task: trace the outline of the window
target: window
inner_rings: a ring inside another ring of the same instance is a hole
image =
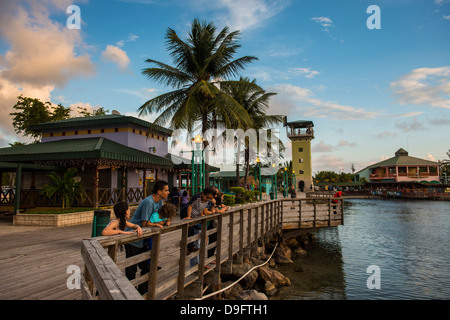
[[[117,132],[120,130],[117,128],[114,129],[116,133]]]
[[[91,134],[91,130],[88,130],[88,134]]]
[[[299,163],[303,163],[303,159],[301,157],[299,160]]]
[[[66,132],[62,132],[62,136],[65,136],[66,134]]]
[[[304,174],[304,171],[302,170],[299,171],[300,174]]]
[[[78,131],[74,131],[76,132],[73,134],[78,135]]]
[[[101,129],[101,133],[105,133],[105,129]]]
[[[298,148],[299,153],[300,152],[303,152],[303,148],[301,147],[302,148]]]

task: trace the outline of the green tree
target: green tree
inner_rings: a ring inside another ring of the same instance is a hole
[[[256,79],[250,80],[249,78],[240,76],[239,81],[226,82],[221,85],[221,89],[239,103],[245,109],[251,120],[251,124],[239,123],[233,123],[233,127],[242,129],[244,132],[250,129],[254,129],[257,134],[258,145],[261,139],[259,134],[261,129],[267,129],[282,122],[284,117],[280,115],[267,115],[267,111],[269,107],[270,98],[277,94],[267,92],[256,84]],[[250,159],[251,148],[260,148],[260,145],[250,146],[250,137],[245,137],[245,141],[240,141],[239,137],[237,137],[238,150],[244,147],[244,185],[246,185],[251,162],[255,162],[255,159]],[[272,152],[272,143],[279,143],[282,149],[284,146],[280,140],[270,142],[271,134],[270,129],[267,135],[268,150],[266,155],[259,154],[258,156],[260,159],[267,156]],[[239,164],[236,162],[236,178],[238,184],[239,182]],[[237,157],[241,156],[238,152]]]
[[[54,108],[50,102],[42,102],[38,99],[34,98],[24,97],[20,95],[17,103],[12,107],[17,111],[9,114],[13,117],[13,123],[12,123],[16,133],[33,138],[37,141],[40,137],[40,132],[35,131],[30,129],[31,126],[46,122],[66,119],[70,117],[70,108],[65,108],[63,105],[59,104]]]
[[[66,209],[66,206],[70,207],[77,196],[80,196],[83,201],[85,198],[85,194],[84,189],[81,183],[74,178],[78,171],[79,170],[75,168],[71,168],[61,176],[55,172],[51,172],[48,176],[52,181],[52,185],[45,185],[42,187],[41,194],[45,194],[49,199],[56,194],[62,198],[62,209]]]
[[[151,59],[145,61],[157,67],[143,69],[142,74],[148,78],[173,88],[174,90],[149,100],[138,109],[139,115],[154,113],[159,114],[153,124],[165,126],[169,121],[169,126],[173,129],[183,128],[192,133],[197,122],[200,122],[202,134],[213,124],[213,114],[228,126],[235,123],[250,125],[251,121],[245,109],[236,101],[220,89],[221,84],[235,76],[243,69],[245,65],[258,59],[252,56],[246,56],[233,60],[233,57],[240,46],[237,41],[238,31],[230,32],[226,26],[217,34],[213,23],[200,22],[197,18],[192,24],[186,41],[181,40],[176,32],[169,27],[166,34],[166,45],[175,65],[173,66]],[[208,145],[205,141],[204,146]]]

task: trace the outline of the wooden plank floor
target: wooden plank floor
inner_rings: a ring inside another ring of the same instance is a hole
[[[45,228],[29,231],[16,232],[0,235],[0,300],[81,300],[81,291],[76,289],[69,290],[66,283],[71,274],[67,274],[67,267],[71,265],[78,265],[83,273],[84,264],[81,254],[81,239],[90,237],[92,224],[58,228]]]

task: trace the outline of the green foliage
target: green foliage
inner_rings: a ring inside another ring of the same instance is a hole
[[[242,197],[244,195],[245,189],[242,187],[231,187],[230,189],[234,194],[235,192],[236,197]]]
[[[244,192],[244,197],[246,201],[253,201],[255,197],[255,195],[254,191],[250,190],[248,190]]]
[[[55,194],[60,196],[62,199],[62,209],[65,209],[66,206],[71,206],[76,196],[80,196],[83,201],[85,197],[84,189],[80,181],[76,181],[75,176],[78,171],[76,168],[71,168],[62,176],[61,176],[55,172],[51,172],[48,176],[52,181],[52,185],[44,185],[42,188],[41,194],[45,194],[49,198],[53,197]]]
[[[235,204],[244,204],[246,202],[244,197],[236,197],[235,200]]]
[[[24,97],[22,95],[18,97],[18,102],[12,107],[17,111],[9,114],[14,117],[12,123],[16,133],[31,137],[37,140],[40,136],[40,132],[34,131],[30,129],[31,126],[46,122],[61,120],[66,119],[70,117],[70,108],[66,108],[60,104],[54,108],[50,102],[43,103],[38,99]]]
[[[249,56],[234,59],[237,50],[240,46],[237,40],[239,31],[230,32],[227,26],[218,33],[214,23],[200,22],[197,18],[192,23],[186,40],[182,40],[174,29],[168,28],[165,37],[168,51],[173,60],[173,66],[151,59],[145,60],[154,66],[143,70],[142,74],[152,80],[170,87],[174,90],[158,96],[144,103],[138,110],[140,116],[152,113],[160,114],[153,123],[157,125],[168,125],[173,129],[183,128],[192,132],[196,123],[200,120],[202,124],[201,132],[205,132],[211,123],[210,119],[213,114],[226,126],[230,126],[235,122],[248,125],[251,121],[245,109],[235,100],[221,90],[217,84],[237,76],[244,68],[244,67],[258,58]]]
[[[224,193],[223,200],[225,205],[230,206],[234,205],[235,203],[235,195],[225,194]]]
[[[354,182],[354,175],[350,173],[345,173],[343,172],[339,174],[333,171],[321,171],[317,173],[316,174],[313,179],[316,182],[334,183],[345,182],[347,183]]]

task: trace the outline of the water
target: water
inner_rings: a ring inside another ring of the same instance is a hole
[[[359,299],[384,299],[388,300],[413,299],[450,299],[450,268],[449,264],[450,250],[450,237],[449,233],[450,221],[450,201],[415,201],[395,200],[355,199],[345,201],[344,226],[322,229],[314,233],[316,240],[306,248],[308,256],[294,260],[295,266],[281,267],[280,271],[291,279],[292,285],[281,289],[279,294],[273,299],[310,299],[314,300]],[[378,266],[380,271],[380,289],[369,289],[367,285],[368,278],[372,276],[374,271],[367,273],[367,268],[372,265]],[[298,272],[298,266],[302,268],[302,272]]]

